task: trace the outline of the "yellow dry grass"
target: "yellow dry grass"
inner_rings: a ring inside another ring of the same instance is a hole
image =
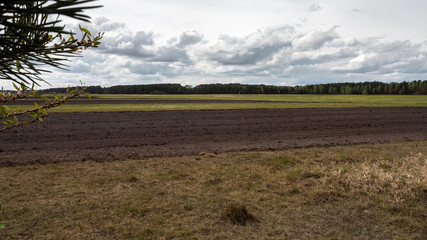
[[[323,148],[298,149],[274,152],[253,152],[218,154],[202,153],[197,156],[98,163],[94,162],[67,163],[0,168],[0,202],[3,206],[0,218],[6,224],[6,229],[0,231],[0,239],[424,239],[427,234],[427,184],[426,173],[427,141]],[[224,212],[232,205],[241,207],[257,220],[242,225],[233,223],[224,218]]]

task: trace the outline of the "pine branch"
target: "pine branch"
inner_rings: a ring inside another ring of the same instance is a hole
[[[20,107],[18,104],[18,110],[13,112],[6,112],[8,109],[5,109],[5,105],[0,106],[0,111],[2,115],[0,119],[5,126],[2,128],[0,128],[0,132],[6,130],[17,127],[20,127],[30,123],[33,123],[43,121],[48,115],[47,110],[51,108],[57,107],[61,105],[67,101],[79,97],[87,88],[87,86],[83,86],[81,89],[77,89],[70,91],[68,87],[66,96],[60,97],[56,97],[53,101],[47,98],[40,95],[33,91],[29,93],[22,95],[22,98],[33,96],[45,99],[45,103],[39,107],[35,102],[35,108],[30,110],[20,111]],[[26,116],[23,120],[18,119],[18,116]],[[28,116],[32,118],[29,122],[28,120]]]

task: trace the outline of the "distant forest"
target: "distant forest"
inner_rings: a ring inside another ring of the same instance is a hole
[[[422,81],[418,81],[394,83],[372,82],[350,83],[335,83],[293,86],[254,85],[242,84],[203,84],[195,87],[187,86],[183,86],[179,84],[158,84],[136,85],[120,85],[108,87],[94,86],[89,86],[86,92],[94,94],[356,94],[360,95],[377,94],[402,95],[427,95],[427,80]],[[41,93],[58,93],[65,92],[67,88],[53,88],[39,91]]]

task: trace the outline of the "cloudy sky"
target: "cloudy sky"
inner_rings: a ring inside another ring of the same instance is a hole
[[[163,83],[180,83],[184,85],[196,85],[206,83],[236,83],[290,85],[338,82],[382,81],[387,82],[427,79],[427,14],[427,0],[321,0],[315,1],[305,0],[157,0],[99,0],[103,8],[87,11],[92,18],[92,24],[80,23],[93,32],[106,32],[100,48],[84,52],[82,58],[73,58],[68,72],[56,70],[44,77],[55,87],[77,84],[80,80],[89,85],[109,86],[113,85]],[[71,28],[78,23],[70,22],[66,25]]]

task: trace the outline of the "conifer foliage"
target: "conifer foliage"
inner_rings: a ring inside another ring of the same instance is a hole
[[[81,38],[75,38],[76,34],[61,24],[63,17],[68,17],[85,22],[89,22],[90,16],[83,14],[84,10],[100,7],[96,5],[90,5],[96,0],[0,0],[0,81],[12,83],[16,91],[0,91],[0,117],[3,127],[0,126],[0,131],[24,125],[31,122],[41,122],[47,115],[47,110],[60,105],[69,99],[77,97],[85,91],[85,86],[72,90],[68,88],[64,96],[55,96],[51,99],[40,95],[33,88],[46,81],[41,76],[44,72],[49,72],[48,68],[66,68],[65,62],[71,57],[79,55],[83,49],[97,47],[101,42],[103,32],[93,36],[87,28],[79,27]],[[42,99],[45,103],[39,106],[36,102],[33,109],[22,110],[19,105],[13,109],[8,103],[29,98]]]

